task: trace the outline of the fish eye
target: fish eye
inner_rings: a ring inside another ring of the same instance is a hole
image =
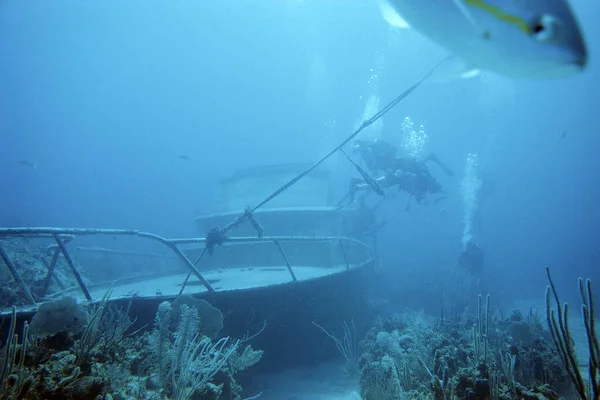
[[[538,34],[544,31],[545,27],[541,24],[539,23],[535,25],[531,29],[534,34]]]
[[[530,28],[531,35],[537,40],[542,42],[546,42],[550,41],[556,37],[557,31],[559,27],[559,22],[553,17],[549,15],[543,15],[533,23]]]

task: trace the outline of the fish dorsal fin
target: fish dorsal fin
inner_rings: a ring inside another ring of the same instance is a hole
[[[382,14],[383,18],[389,25],[393,27],[405,29],[409,29],[410,27],[409,25],[398,13],[386,0],[379,0],[378,2],[379,8]]]
[[[453,2],[461,14],[466,18],[469,23],[473,28],[478,36],[484,39],[488,39],[490,36],[489,30],[481,26],[477,21],[471,12],[467,7],[464,0],[453,0]]]

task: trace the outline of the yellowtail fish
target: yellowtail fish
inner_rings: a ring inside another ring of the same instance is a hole
[[[463,75],[468,76],[481,69],[514,78],[550,78],[568,75],[582,71],[588,62],[588,56],[585,41],[578,22],[567,0],[380,0],[380,7],[385,20],[393,26],[404,28],[411,27],[446,49],[464,62]]]

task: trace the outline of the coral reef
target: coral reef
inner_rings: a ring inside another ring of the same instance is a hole
[[[361,344],[360,368],[361,394],[364,400],[426,399],[442,400],[446,399],[495,400],[520,398],[527,399],[559,399],[558,393],[568,393],[571,387],[548,333],[542,326],[539,314],[532,309],[526,317],[516,310],[507,318],[493,317],[489,307],[489,296],[485,306],[480,296],[478,315],[461,314],[451,319],[431,319],[420,313],[398,314],[386,319],[380,319],[368,332]]]
[[[135,331],[137,320],[131,317],[129,307],[119,307],[109,302],[110,290],[101,302],[88,308],[85,316],[68,330],[57,331],[49,316],[54,312],[64,319],[71,315],[81,316],[82,308],[71,299],[63,299],[44,305],[32,320],[30,329],[29,321],[24,323],[21,335],[17,334],[16,311],[14,307],[8,335],[0,352],[0,399],[74,399],[89,400],[128,399],[175,399],[230,400],[241,399],[242,387],[236,380],[237,374],[260,361],[263,353],[244,343],[249,339],[233,340],[227,337],[216,339],[203,334],[201,314],[216,316],[215,321],[210,322],[210,333],[216,334],[215,327],[222,323],[222,315],[206,302],[200,302],[201,309],[194,308],[190,299],[179,300],[176,310],[168,301],[160,304],[153,329],[149,330],[146,325]],[[80,327],[80,321],[86,324]]]

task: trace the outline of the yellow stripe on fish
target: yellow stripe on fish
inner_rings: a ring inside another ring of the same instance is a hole
[[[506,13],[501,10],[497,7],[491,5],[487,3],[483,0],[462,0],[466,3],[472,6],[477,7],[491,14],[495,17],[500,20],[514,25],[527,34],[531,34],[532,32],[530,26],[521,18],[517,16]]]

